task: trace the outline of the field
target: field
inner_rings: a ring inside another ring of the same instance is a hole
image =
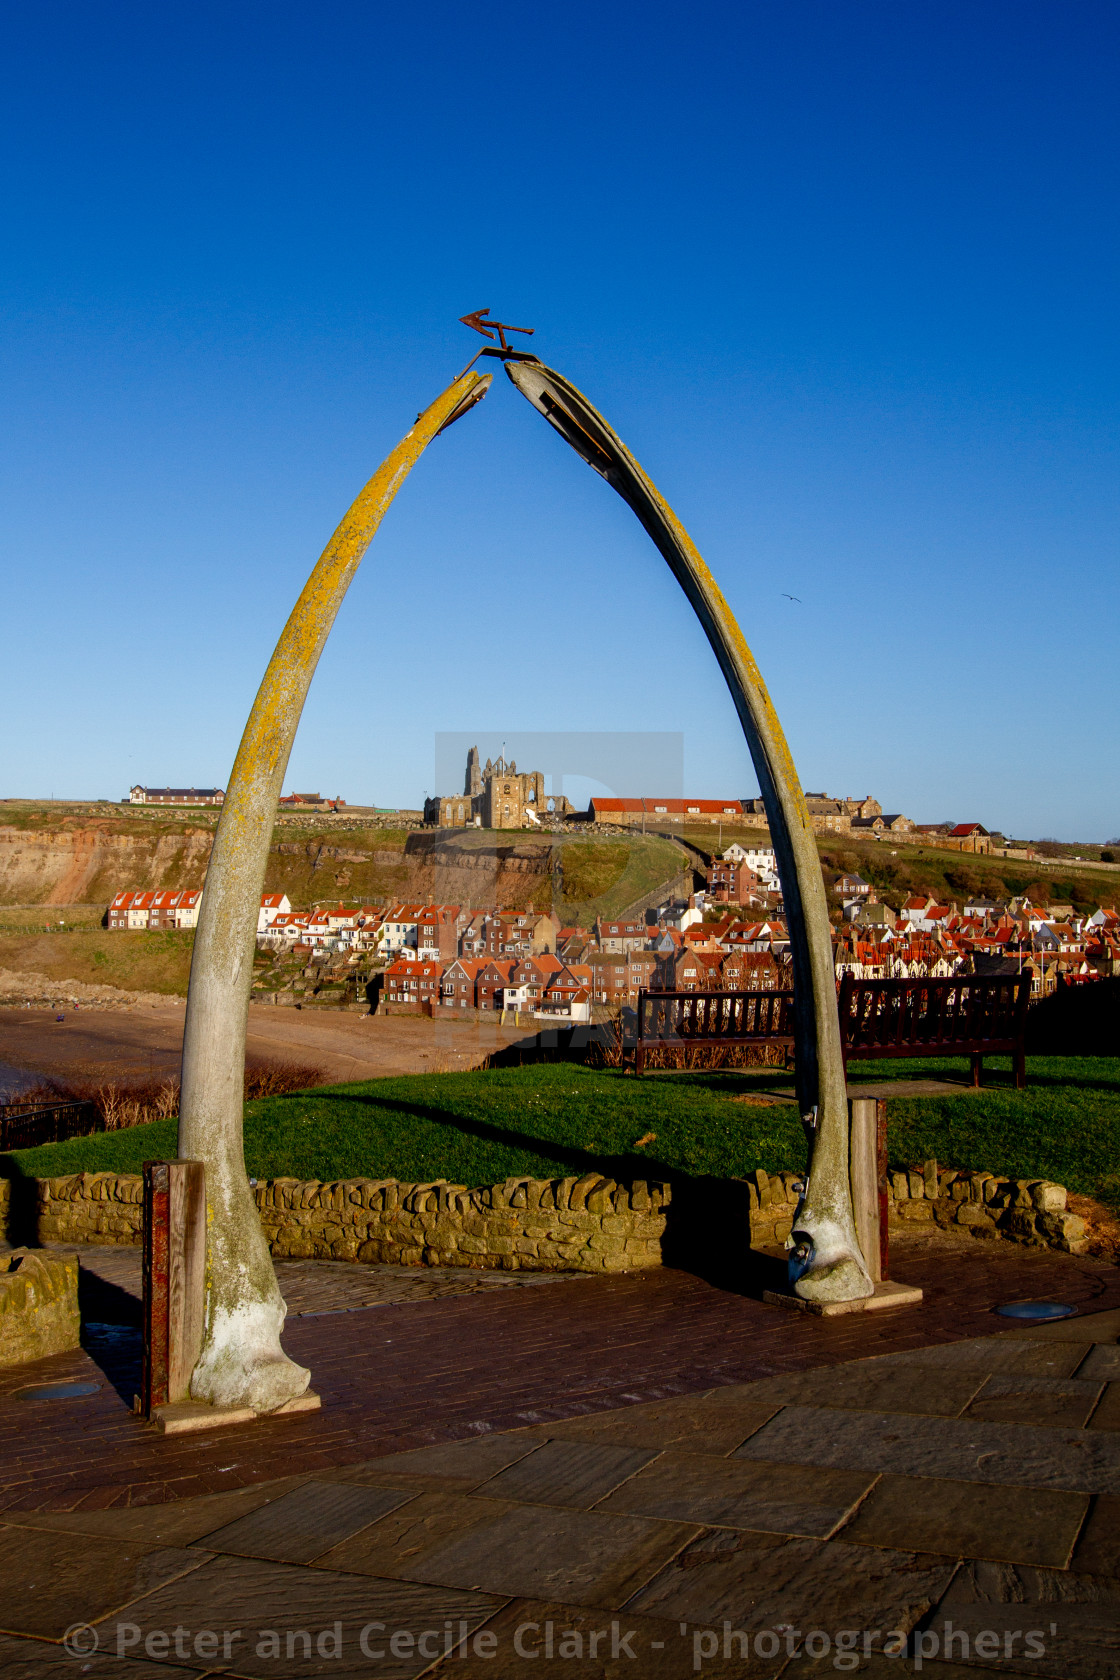
[[[86,926],[72,932],[17,934],[0,931],[0,967],[22,974],[42,974],[49,979],[118,987],[126,990],[186,996],[194,936],[193,931],[113,931]]]
[[[634,1077],[570,1064],[544,1064],[483,1072],[416,1075],[342,1085],[248,1103],[244,1114],[247,1169],[252,1176],[330,1179],[362,1176],[484,1184],[515,1175],[562,1176],[594,1169],[619,1179],[738,1176],[759,1166],[771,1172],[804,1166],[803,1132],[793,1103],[756,1100],[773,1086],[773,1071]],[[994,1083],[976,1093],[937,1097],[891,1097],[889,1111],[891,1165],[907,1166],[933,1156],[944,1164],[1016,1177],[1043,1177],[1120,1207],[1120,1058],[1029,1058],[1029,1088],[1021,1094],[1012,1089],[1008,1064],[994,1061]],[[84,1169],[138,1172],[144,1160],[175,1155],[175,1121],[164,1122],[17,1153],[0,1163],[7,1172],[46,1177]],[[930,1060],[905,1064],[905,1076],[961,1075],[963,1065]],[[860,1064],[859,1079],[901,1075],[895,1064]]]

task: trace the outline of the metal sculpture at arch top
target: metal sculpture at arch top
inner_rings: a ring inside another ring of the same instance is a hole
[[[212,851],[195,940],[184,1029],[178,1155],[205,1164],[207,1211],[206,1296],[202,1348],[189,1386],[195,1400],[273,1412],[305,1391],[310,1374],[285,1356],[279,1339],[286,1312],[246,1174],[242,1135],[244,1055],[259,903],[282,782],[311,679],[346,591],[393,497],[431,440],[483,398],[492,380],[470,364],[426,410],[360,493],[317,562],[280,637],[251,710],[230,777]],[[810,1136],[810,1167],[794,1226],[790,1276],[795,1291],[810,1301],[843,1301],[870,1296],[874,1288],[857,1241],[850,1194],[847,1107],[827,905],[807,808],[781,726],[752,655],[715,581],[675,514],[599,412],[574,386],[531,354],[510,348],[504,333],[531,331],[484,319],[489,310],[463,319],[501,347],[479,352],[502,360],[513,383],[575,449],[627,501],[670,566],[702,624],[730,689],[757,773],[783,882],[794,972],[798,1099]]]

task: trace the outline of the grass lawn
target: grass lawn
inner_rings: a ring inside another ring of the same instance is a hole
[[[325,1179],[363,1176],[482,1184],[517,1175],[560,1176],[595,1169],[620,1179],[743,1174],[758,1166],[774,1172],[804,1166],[803,1132],[793,1104],[762,1105],[739,1099],[774,1087],[773,1069],[719,1074],[626,1075],[560,1063],[484,1072],[417,1075],[335,1086],[248,1103],[245,1112],[246,1160],[251,1176]],[[1026,1093],[1011,1088],[1009,1062],[993,1061],[992,1084],[973,1095],[891,1098],[889,1112],[891,1165],[907,1165],[934,1156],[944,1164],[1014,1176],[1047,1178],[1120,1206],[1120,1058],[1030,1058]],[[143,1160],[175,1155],[175,1122],[164,1122],[20,1152],[0,1159],[0,1171],[46,1177],[84,1169],[138,1172]],[[929,1060],[859,1065],[855,1079],[922,1077],[951,1071],[960,1078],[963,1064]]]

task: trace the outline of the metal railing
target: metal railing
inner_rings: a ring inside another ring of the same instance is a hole
[[[96,1106],[92,1102],[70,1101],[51,1104],[26,1104],[12,1103],[0,1106],[0,1151],[5,1152],[86,1136],[104,1129],[104,1122]]]

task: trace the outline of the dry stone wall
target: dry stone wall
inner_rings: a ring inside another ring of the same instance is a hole
[[[1044,1246],[1075,1254],[1086,1252],[1089,1245],[1085,1220],[1067,1210],[1067,1188],[1043,1179],[1012,1179],[985,1172],[941,1168],[933,1159],[916,1168],[889,1173],[889,1226],[896,1231],[925,1223],[966,1230],[976,1238],[1007,1239],[1031,1246]],[[752,1244],[761,1247],[783,1243],[789,1235],[796,1208],[798,1173],[769,1174],[759,1171],[748,1176]]]
[[[442,1181],[418,1184],[362,1179],[320,1183],[283,1178],[256,1185],[254,1192],[263,1228],[274,1256],[530,1270],[622,1271],[659,1265],[671,1194],[670,1185],[637,1181],[626,1186],[595,1173],[556,1180],[517,1178],[475,1189]],[[86,1172],[37,1182],[37,1237],[41,1242],[135,1244],[141,1240],[142,1182],[139,1176]],[[8,1224],[6,1199],[0,1203],[0,1214]],[[0,1180],[6,1198],[10,1185]]]
[[[497,1185],[473,1189],[439,1180],[425,1185],[360,1179],[321,1184],[282,1178],[256,1188],[258,1208],[272,1251],[278,1257],[326,1257],[364,1261],[530,1270],[621,1271],[660,1265],[670,1186],[638,1182],[625,1186],[595,1173],[561,1180],[511,1179]]]
[[[555,1180],[513,1178],[492,1186],[470,1188],[440,1180],[421,1184],[359,1178],[324,1183],[284,1178],[257,1184],[253,1193],[273,1256],[485,1268],[603,1272],[643,1269],[661,1264],[668,1235],[681,1259],[723,1233],[725,1254],[741,1253],[746,1227],[753,1247],[781,1245],[791,1232],[801,1174],[769,1174],[760,1169],[743,1179],[693,1186],[674,1206],[670,1184],[642,1181],[624,1185],[595,1173]],[[966,1230],[973,1236],[1083,1253],[1088,1247],[1085,1221],[1068,1211],[1066,1188],[1049,1181],[943,1169],[934,1161],[890,1175],[889,1225],[896,1231],[924,1223]],[[10,1182],[0,1179],[0,1229],[16,1242],[138,1244],[141,1236],[142,1182],[138,1176],[87,1172],[32,1182],[35,1206],[9,1218]]]
[[[50,1255],[19,1249],[0,1256],[0,1367],[24,1363],[69,1350],[79,1345],[78,1264],[74,1257]]]

